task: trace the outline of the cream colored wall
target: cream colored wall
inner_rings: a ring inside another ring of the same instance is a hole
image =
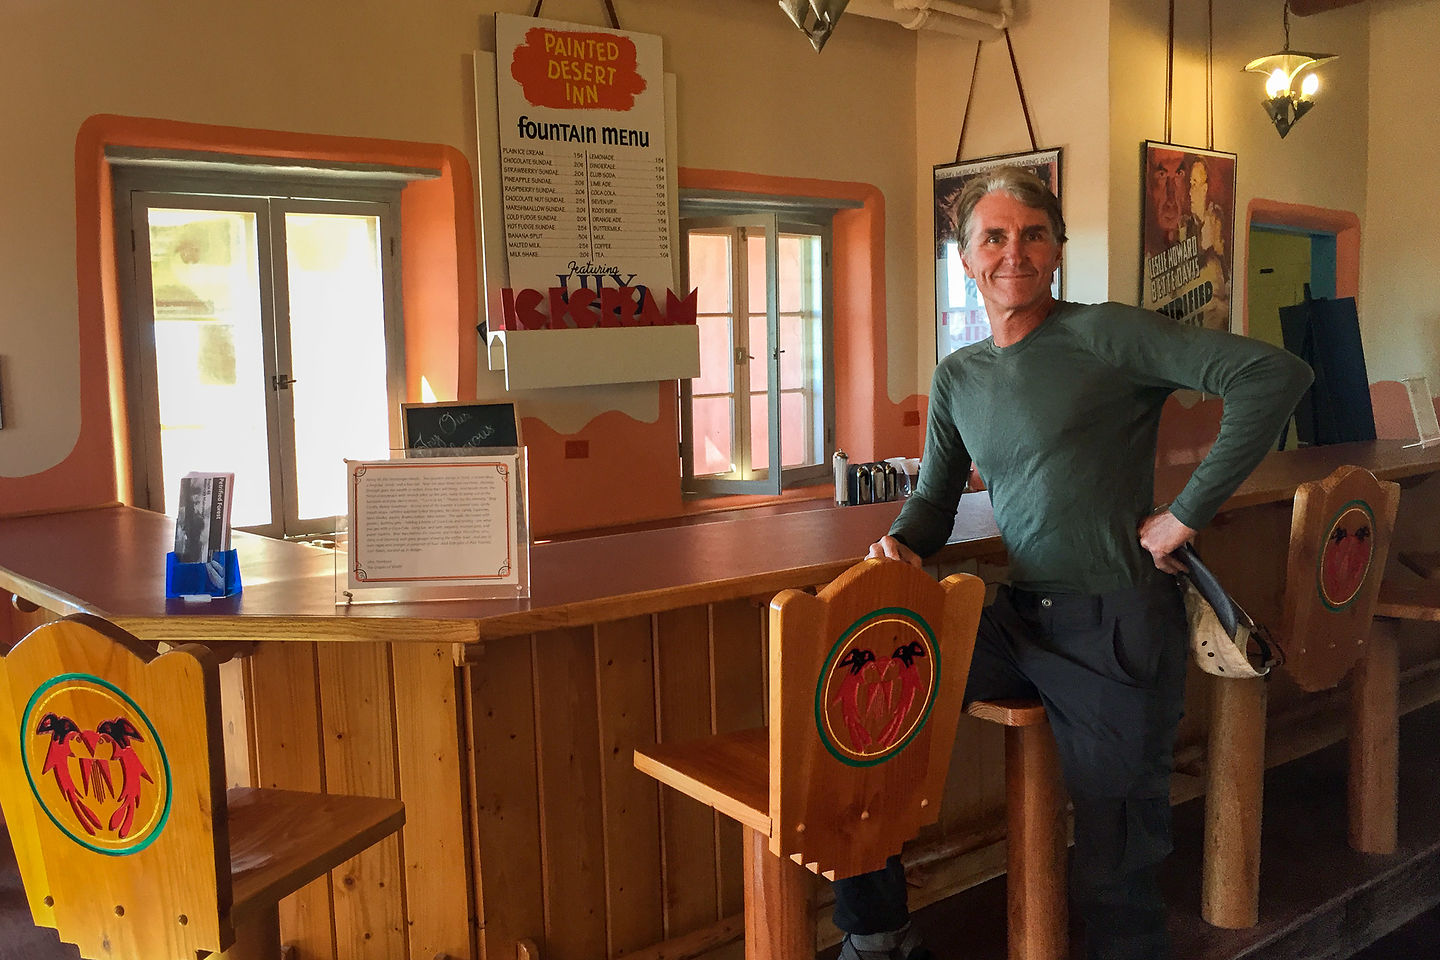
[[[1440,0],[1392,1],[1373,5],[1370,26],[1371,65],[1369,99],[1370,116],[1367,190],[1369,198],[1361,260],[1360,314],[1370,380],[1402,378],[1416,373],[1428,376],[1432,392],[1440,392],[1440,233],[1435,226],[1440,213],[1440,188],[1432,171],[1440,151],[1440,115],[1434,107],[1435,91],[1440,88]]]
[[[401,4],[369,0],[180,5],[144,0],[123,4],[23,0],[0,5],[0,88],[7,92],[0,104],[0,158],[8,185],[0,202],[0,339],[6,426],[0,433],[0,476],[26,476],[64,459],[79,430],[73,153],[76,132],[88,115],[108,113],[276,130],[441,143],[458,147],[478,170],[470,52],[493,47],[493,12],[528,13],[529,0]],[[817,56],[771,1],[627,0],[619,9],[623,27],[664,36],[667,69],[678,75],[680,164],[689,166],[872,183],[884,193],[892,253],[887,266],[887,313],[907,320],[891,351],[892,380],[908,381],[913,357],[914,274],[906,249],[914,228],[914,38],[895,25],[854,17],[841,23],[823,56]],[[558,429],[571,431],[609,408],[653,421],[657,390],[566,390],[536,401]],[[603,22],[599,0],[548,0],[545,16],[588,23]]]
[[[1367,4],[1291,19],[1291,47],[1339,54],[1341,58],[1321,69],[1322,86],[1315,108],[1281,140],[1262,108],[1263,78],[1242,72],[1246,61],[1280,50],[1284,39],[1280,2],[1256,4],[1246,0],[1214,0],[1214,149],[1237,153],[1236,278],[1246,276],[1245,210],[1254,197],[1352,212],[1361,218],[1365,244],[1367,99],[1369,53]],[[1141,141],[1164,140],[1167,5],[1149,0],[1116,0],[1111,5],[1111,125],[1110,298],[1135,304],[1139,291]],[[1205,88],[1206,13],[1204,4],[1177,4],[1171,142],[1204,147],[1206,143]],[[1244,289],[1236,289],[1233,324],[1238,331]]]
[[[25,1],[0,6],[0,34],[6,41],[0,64],[0,124],[6,188],[0,206],[0,348],[6,358],[6,428],[0,431],[0,475],[23,476],[46,469],[69,454],[78,432],[74,145],[78,127],[91,114],[110,113],[260,128],[455,144],[474,155],[473,121],[465,102],[465,56],[475,45],[477,13],[460,5],[316,2],[301,4],[268,0],[226,5],[141,2],[96,5],[75,0],[44,3]]]
[[[1018,19],[1011,32],[1038,147],[1063,147],[1061,193],[1069,238],[1065,255],[1063,296],[1080,301],[1105,299],[1105,281],[1109,252],[1106,211],[1109,205],[1107,118],[1107,28],[1110,4],[1104,0],[1080,0],[1059,4],[1017,3]],[[905,391],[892,382],[892,398],[927,391],[934,364],[934,264],[929,252],[933,243],[933,165],[953,161],[977,51],[975,41],[934,34],[920,35],[916,75],[917,148],[915,257],[919,347],[915,369],[915,386]],[[984,43],[963,150],[963,160],[1030,150],[1031,145],[1004,40]]]

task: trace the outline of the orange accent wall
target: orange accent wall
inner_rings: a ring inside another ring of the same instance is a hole
[[[120,339],[120,308],[116,278],[112,182],[104,149],[115,146],[422,167],[440,170],[438,179],[412,182],[403,192],[402,302],[406,320],[407,392],[417,400],[419,376],[425,374],[441,394],[473,398],[478,345],[473,326],[478,315],[473,177],[467,159],[456,149],[443,145],[245,129],[147,118],[98,115],[86,119],[77,134],[75,150],[76,216],[76,272],[78,292],[80,427],[75,447],[62,462],[38,474],[0,480],[0,512],[10,514],[95,505],[131,499]]]
[[[1293,227],[1334,234],[1336,238],[1336,298],[1355,297],[1358,293],[1360,234],[1359,216],[1351,212],[1256,198],[1247,205],[1246,231],[1247,263],[1250,229],[1256,222],[1268,225]],[[1249,333],[1248,288],[1244,297],[1243,332]]]
[[[649,424],[617,411],[607,411],[596,417],[575,434],[560,434],[539,419],[524,418],[523,431],[528,457],[531,526],[533,537],[544,538],[567,532],[675,517],[683,512],[678,453],[677,382],[669,381],[655,385],[660,394],[659,417]],[[566,442],[584,440],[588,455],[577,459],[566,458]]]

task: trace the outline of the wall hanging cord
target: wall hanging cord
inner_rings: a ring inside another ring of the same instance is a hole
[[[604,5],[612,28],[617,30],[621,29],[613,2],[613,0],[603,0]],[[530,15],[533,17],[539,17],[544,0],[536,0]]]
[[[1033,125],[1009,29],[1005,28],[1004,34],[1014,77],[1032,151],[1039,150],[1034,132]],[[980,55],[984,43],[977,42],[974,66],[970,86],[955,153],[955,162],[961,162],[964,136],[967,128],[977,80]]]
[[[1164,130],[1164,142],[1172,144],[1172,114],[1175,25],[1175,0],[1169,0],[1168,14],[1167,59],[1166,70],[1165,87]]]

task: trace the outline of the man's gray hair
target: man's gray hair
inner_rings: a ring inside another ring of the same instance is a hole
[[[1044,211],[1048,217],[1055,240],[1062,245],[1066,240],[1066,230],[1060,203],[1053,193],[1039,177],[1021,167],[1005,166],[977,175],[966,183],[957,204],[958,235],[962,249],[967,249],[972,239],[971,230],[974,211],[980,200],[991,193],[1004,192],[1028,207]]]

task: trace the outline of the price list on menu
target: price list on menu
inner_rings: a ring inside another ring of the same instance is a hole
[[[619,151],[588,144],[543,144],[507,145],[500,151],[507,252],[514,286],[549,286],[557,276],[572,273],[571,261],[592,266],[608,276],[619,270],[621,279],[658,259],[665,262],[660,284],[668,287],[670,251],[667,164],[663,153]],[[529,281],[533,268],[540,283]]]

